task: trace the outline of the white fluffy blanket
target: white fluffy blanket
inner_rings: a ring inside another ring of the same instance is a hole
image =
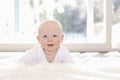
[[[0,66],[0,80],[120,80],[120,66],[112,66],[108,68],[107,67],[103,67],[98,69],[91,68],[80,65],[72,64],[42,64],[31,66],[29,66],[18,64],[14,65],[8,66]]]

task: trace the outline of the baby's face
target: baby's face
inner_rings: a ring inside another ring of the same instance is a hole
[[[37,38],[44,50],[48,52],[53,52],[57,50],[59,48],[64,36],[62,34],[59,27],[58,28],[58,24],[54,23],[50,22],[52,23],[49,23],[45,24],[41,27],[40,32]]]

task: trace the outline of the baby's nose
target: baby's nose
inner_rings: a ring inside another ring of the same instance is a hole
[[[52,37],[48,37],[48,41],[52,41],[53,40]]]

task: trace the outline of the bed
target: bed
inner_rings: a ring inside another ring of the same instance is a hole
[[[75,53],[71,55],[74,57],[76,63],[74,64],[62,64],[58,63],[54,64],[47,64],[43,63],[35,65],[30,66],[16,63],[19,58],[20,58],[21,54],[22,53],[18,54],[18,53],[13,55],[12,53],[2,54],[0,54],[0,74],[0,80],[120,80],[120,56],[119,52],[113,52],[100,55],[102,54],[96,53],[87,53],[81,54]]]

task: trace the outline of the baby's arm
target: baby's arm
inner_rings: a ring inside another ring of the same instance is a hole
[[[74,63],[74,60],[69,51],[67,48],[63,47],[61,50],[62,62],[63,63]]]
[[[69,54],[71,53],[67,53],[64,55],[63,62],[64,63],[74,63],[74,61],[71,55]]]
[[[23,56],[19,59],[18,63],[20,63],[28,65],[34,64],[34,59],[35,57],[33,52],[29,50],[27,51],[26,51],[24,56]]]

